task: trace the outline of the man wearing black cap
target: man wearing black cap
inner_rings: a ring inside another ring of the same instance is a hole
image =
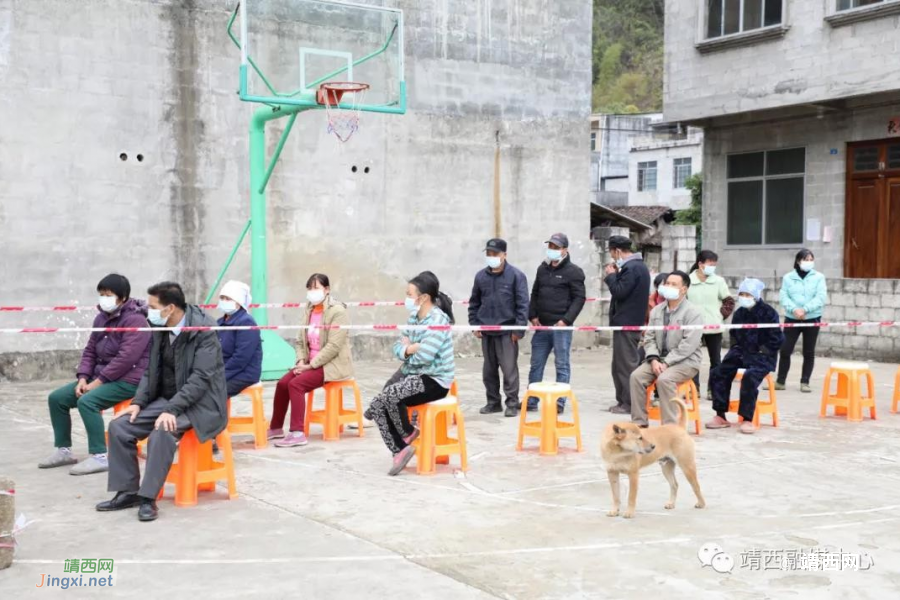
[[[568,252],[569,240],[564,233],[555,233],[547,242],[546,259],[538,268],[532,290],[529,314],[530,322],[536,326],[572,326],[585,304],[585,276],[583,270],[572,263]],[[556,382],[570,383],[570,353],[573,335],[573,331],[536,331],[532,339],[532,351],[529,384],[542,381],[545,366],[551,351],[555,355]],[[537,410],[537,399],[532,397],[528,399],[528,410]],[[560,397],[557,401],[557,409],[559,413],[563,412],[566,400]]]
[[[632,242],[629,238],[622,236],[611,236],[608,241],[609,252],[615,264],[607,265],[605,270],[606,276],[604,281],[611,294],[610,319],[610,326],[644,326],[649,298],[651,280],[649,271],[644,262],[640,253],[631,253]],[[612,376],[616,394],[616,405],[610,407],[610,413],[631,415],[630,375],[640,364],[639,346],[642,334],[640,331],[614,331],[613,339]]]
[[[524,273],[507,262],[507,243],[501,239],[492,239],[487,242],[485,249],[486,268],[479,271],[476,276],[469,304],[468,312],[470,325],[528,325],[528,294],[527,279]],[[487,403],[479,412],[483,414],[501,412],[500,380],[497,368],[503,373],[503,386],[506,397],[506,417],[514,417],[518,415],[519,397],[518,342],[524,335],[524,331],[475,332],[475,336],[481,339],[484,360],[483,369],[483,381],[486,389]]]

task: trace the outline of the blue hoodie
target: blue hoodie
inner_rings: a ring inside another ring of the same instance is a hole
[[[246,382],[250,384],[258,382],[261,376],[262,353],[261,335],[259,330],[242,330],[236,331],[218,330],[217,334],[222,348],[223,358],[225,365],[225,376],[227,381],[235,381]],[[241,307],[228,318],[222,317],[217,322],[219,326],[257,326],[254,318]]]

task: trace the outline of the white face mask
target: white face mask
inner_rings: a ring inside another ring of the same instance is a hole
[[[738,296],[738,302],[739,306],[748,309],[752,308],[756,304],[756,300],[751,297],[742,296]]]
[[[111,313],[115,311],[118,306],[117,303],[117,297],[113,296],[98,296],[98,304],[101,310],[107,313]]]
[[[238,307],[236,302],[232,300],[220,300],[218,307],[224,314],[229,315],[233,314],[237,311]]]
[[[502,258],[495,256],[486,256],[486,264],[489,268],[493,269],[497,269],[501,266],[502,262]]]
[[[316,306],[322,303],[325,298],[325,294],[324,290],[320,289],[312,289],[307,291],[307,301],[312,305]]]
[[[814,268],[814,261],[801,261],[799,264],[801,270],[805,272],[809,272],[813,270]]]
[[[661,285],[658,289],[659,294],[664,298],[672,301],[676,300],[680,297],[680,293],[679,289],[671,286],[665,285]]]
[[[716,265],[707,265],[703,267],[703,272],[707,277],[710,276],[714,275],[716,270]]]
[[[167,322],[168,318],[162,316],[161,309],[157,309],[149,308],[148,311],[148,316],[147,318],[150,323],[155,326],[164,326]]]

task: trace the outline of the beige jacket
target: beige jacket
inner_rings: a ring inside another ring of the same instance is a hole
[[[349,340],[349,331],[345,329],[324,329],[320,330],[320,350],[311,363],[312,368],[324,368],[324,378],[325,382],[347,379],[354,377],[354,373]],[[350,321],[345,305],[332,299],[330,295],[326,298],[322,324],[326,326],[333,325],[349,325]],[[297,355],[300,362],[308,362],[309,353],[308,330],[303,328],[298,335]],[[303,323],[309,325],[313,307],[308,305],[306,309]]]
[[[647,358],[655,357],[660,358],[665,336],[668,353],[662,360],[668,365],[681,364],[699,369],[702,363],[701,344],[703,330],[698,328],[689,330],[647,330],[644,335],[643,345]],[[665,323],[665,314],[668,309],[668,303],[664,302],[653,309],[650,314],[649,326],[678,325],[704,325],[704,317],[700,310],[693,305],[685,298],[673,313],[669,314],[668,323]]]

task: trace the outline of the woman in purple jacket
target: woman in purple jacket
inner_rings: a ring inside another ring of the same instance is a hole
[[[107,451],[104,422],[100,412],[133,397],[141,378],[148,367],[151,336],[149,332],[95,332],[90,335],[77,371],[77,381],[62,387],[49,394],[49,407],[56,448],[55,453],[39,464],[39,468],[52,468],[78,463],[69,472],[74,476],[108,471]],[[93,323],[93,328],[147,327],[147,306],[143,301],[130,298],[130,285],[126,277],[111,273],[97,284],[99,313]],[[79,463],[72,452],[70,410],[78,408],[87,433],[89,458]]]

